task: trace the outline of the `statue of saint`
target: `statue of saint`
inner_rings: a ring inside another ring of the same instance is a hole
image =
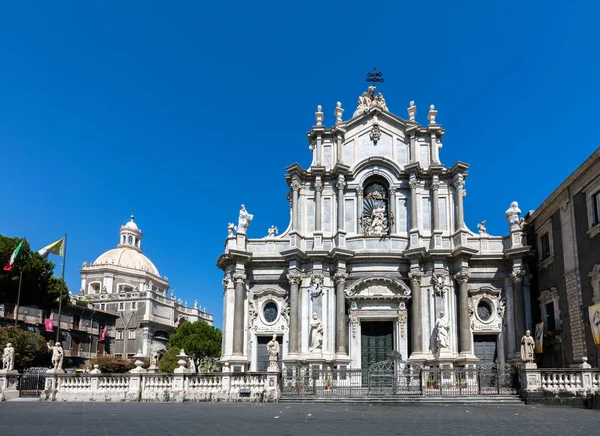
[[[157,351],[156,350],[152,350],[150,360],[150,367],[156,367],[158,364],[159,356]]]
[[[309,352],[315,351],[322,348],[323,339],[324,333],[324,329],[323,325],[321,321],[318,317],[317,313],[313,313],[312,318],[310,325],[311,325],[310,340],[310,345]]]
[[[6,347],[4,349],[2,357],[2,361],[3,365],[2,368],[3,370],[12,371],[14,368],[14,360],[15,352],[14,348],[11,343],[7,343]]]
[[[267,236],[268,238],[272,238],[276,236],[278,233],[278,229],[276,226],[272,225],[268,230],[268,234]]]
[[[52,355],[51,360],[53,367],[53,371],[61,371],[62,369],[63,360],[64,356],[64,352],[60,342],[56,342],[52,347],[48,342],[47,346],[50,351],[52,351]]]
[[[520,217],[521,212],[516,201],[511,203],[511,204],[509,209],[505,212],[505,217],[508,221],[511,232],[513,230],[517,230],[521,229],[519,215]]]
[[[189,359],[188,367],[189,371],[189,373],[197,373],[197,369],[195,361],[195,356],[193,353],[192,355]]]
[[[535,351],[535,341],[531,334],[530,330],[527,330],[521,341],[521,361],[528,363],[534,362],[535,358],[534,349]]]
[[[448,319],[444,317],[444,312],[440,312],[439,316],[436,322],[436,338],[438,350],[445,349],[450,349],[449,342],[449,334],[450,324]]]
[[[246,210],[244,205],[242,203],[241,208],[239,215],[238,224],[237,229],[238,233],[242,233],[245,234],[253,218],[253,215],[248,213]]]
[[[278,368],[278,361],[280,349],[280,346],[277,340],[277,335],[273,334],[272,340],[267,344],[268,353],[269,357],[269,368],[274,369]]]
[[[486,220],[485,220],[480,223],[477,224],[478,229],[478,233],[481,234],[487,234],[486,225]]]

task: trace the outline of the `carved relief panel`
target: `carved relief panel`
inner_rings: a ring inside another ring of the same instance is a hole
[[[252,296],[248,301],[248,328],[255,332],[271,332],[275,333],[282,332],[288,328],[289,318],[289,303],[287,300],[287,292],[281,289],[269,288],[252,292]]]

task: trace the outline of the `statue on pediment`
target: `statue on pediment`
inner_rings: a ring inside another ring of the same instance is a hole
[[[384,110],[388,110],[385,99],[381,93],[375,94],[376,86],[369,86],[368,91],[364,92],[358,99],[358,103],[357,108],[353,116],[356,116],[368,111],[369,108],[373,106],[377,106]]]
[[[238,225],[237,228],[238,233],[242,233],[245,234],[253,218],[253,215],[247,212],[244,204],[242,204],[241,209],[239,213]]]

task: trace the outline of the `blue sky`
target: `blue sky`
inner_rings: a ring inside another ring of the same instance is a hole
[[[0,14],[0,141],[2,156],[0,183],[5,198],[0,216],[0,234],[26,237],[37,248],[69,234],[66,275],[70,290],[78,292],[81,262],[90,261],[117,244],[118,230],[133,211],[144,234],[143,250],[182,298],[208,307],[220,327],[222,315],[222,273],[215,266],[226,236],[228,222],[236,222],[241,202],[255,215],[248,237],[263,237],[271,223],[285,230],[289,217],[283,168],[297,161],[305,168],[312,161],[305,134],[313,124],[317,104],[323,105],[326,125],[331,125],[336,101],[341,101],[348,118],[355,109],[357,97],[366,89],[365,74],[374,66],[384,73],[385,83],[379,87],[391,111],[405,118],[410,99],[417,103],[417,120],[425,124],[428,106],[435,103],[439,121],[446,130],[440,160],[449,167],[459,159],[471,165],[465,202],[467,224],[472,229],[485,218],[490,234],[507,234],[503,213],[515,199],[524,211],[535,208],[600,145],[597,133],[600,65],[597,54],[600,37],[597,27],[600,4],[594,1],[410,2],[173,2],[57,2],[4,2]]]

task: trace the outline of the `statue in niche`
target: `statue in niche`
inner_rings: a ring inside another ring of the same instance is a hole
[[[268,353],[269,357],[269,369],[278,369],[278,361],[280,349],[280,346],[277,340],[277,335],[273,334],[272,340],[267,344]]]
[[[521,341],[521,358],[522,362],[529,363],[534,362],[535,358],[534,349],[535,351],[535,341],[531,334],[530,330],[527,330]]]
[[[62,367],[64,355],[64,352],[60,342],[56,342],[53,346],[47,344],[48,349],[52,352],[51,362],[52,362],[54,372],[55,371],[62,371]]]
[[[509,224],[510,230],[519,230],[521,229],[519,216],[521,215],[521,211],[518,206],[518,202],[514,201],[510,204],[510,208],[505,212],[505,217]]]
[[[380,237],[386,235],[388,231],[388,220],[386,206],[386,192],[385,187],[377,183],[372,183],[366,190],[366,195],[363,201],[363,213],[365,228],[365,234],[369,236],[378,236]]]
[[[248,213],[245,208],[245,204],[241,204],[241,209],[239,213],[238,225],[237,228],[238,233],[242,233],[245,234],[253,218],[253,215]]]
[[[449,342],[449,335],[450,323],[448,319],[444,316],[444,312],[440,312],[439,316],[436,322],[436,339],[438,350],[445,349],[450,349]]]
[[[3,370],[12,371],[14,368],[14,362],[15,352],[14,348],[11,343],[7,343],[7,344],[3,351],[2,360],[2,368]]]
[[[317,313],[313,313],[312,318],[310,325],[311,325],[310,340],[310,346],[309,351],[312,352],[323,349],[322,346],[324,334],[324,329],[323,325],[321,321],[318,317]]]

